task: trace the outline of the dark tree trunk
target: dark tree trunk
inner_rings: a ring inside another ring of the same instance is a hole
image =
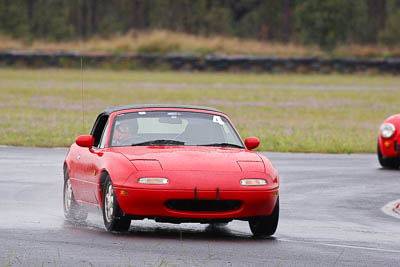
[[[83,39],[87,39],[88,35],[88,8],[87,1],[85,0],[83,0],[83,2],[81,10],[81,36]]]
[[[69,20],[72,25],[73,25],[74,31],[77,34],[73,37],[77,38],[80,38],[81,36],[80,23],[81,25],[80,18],[80,1],[78,0],[70,0],[67,5],[69,9]]]
[[[91,4],[90,8],[91,10],[90,14],[91,22],[90,20],[91,28],[91,34],[96,34],[97,32],[97,4],[98,6],[97,0],[91,0]]]
[[[282,37],[284,42],[289,42],[291,38],[292,34],[293,20],[293,0],[284,0],[283,3],[283,32]]]
[[[376,14],[378,18],[378,22],[379,28],[383,28],[386,20],[386,0],[379,0],[375,2],[376,4],[376,9],[377,13]]]
[[[34,2],[36,0],[27,0],[27,10],[29,22],[32,23],[33,16],[33,12]]]
[[[27,0],[27,13],[29,24],[29,26],[31,34],[34,34],[35,23],[34,22],[34,4],[35,0]]]
[[[144,0],[134,0],[133,3],[132,8],[133,6],[132,15],[132,28],[139,29],[144,29],[145,27],[145,4]]]

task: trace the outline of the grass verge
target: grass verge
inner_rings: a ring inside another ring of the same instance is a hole
[[[374,152],[376,148],[377,129],[382,121],[391,114],[399,113],[400,77],[392,76],[308,75],[212,73],[150,72],[84,70],[83,74],[78,70],[62,70],[48,69],[42,70],[0,69],[0,145],[35,146],[69,146],[78,135],[89,133],[97,114],[106,107],[116,105],[142,103],[166,103],[206,105],[221,109],[231,117],[242,137],[257,136],[262,140],[259,150],[268,151],[320,152],[327,153],[355,153]],[[84,112],[82,112],[82,83],[81,76],[83,76],[83,92]]]
[[[265,41],[260,41],[252,39],[243,39],[231,37],[217,36],[205,37],[161,30],[156,30],[147,32],[138,32],[134,31],[124,35],[117,35],[107,38],[94,38],[84,41],[76,41],[54,42],[39,40],[33,40],[28,42],[21,40],[17,40],[5,35],[0,35],[0,51],[7,51],[11,50],[24,51],[51,52],[58,51],[99,54],[100,53],[110,53],[114,54],[133,53],[167,54],[176,53],[196,55],[221,54],[235,55],[239,54],[244,55],[254,55],[272,57],[330,57],[385,58],[394,58],[400,56],[400,51],[399,47],[395,47],[391,48],[377,45],[343,45],[330,52],[321,51],[318,47],[287,43],[277,43]]]

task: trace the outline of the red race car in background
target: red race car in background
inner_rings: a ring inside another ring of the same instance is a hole
[[[227,223],[235,219],[248,221],[252,233],[257,236],[274,234],[278,225],[279,211],[279,181],[278,172],[267,158],[251,150],[259,146],[259,139],[250,136],[243,142],[228,117],[223,112],[207,107],[163,105],[140,105],[115,107],[106,109],[97,117],[90,135],[79,136],[69,150],[64,163],[64,213],[68,220],[85,220],[87,216],[87,205],[96,206],[101,209],[105,226],[108,231],[128,231],[131,220],[152,219],[158,222],[168,222]]]
[[[391,116],[384,121],[381,125],[379,129],[379,134],[377,151],[378,159],[382,167],[386,168],[395,169],[399,168],[400,164],[400,113],[395,115]]]

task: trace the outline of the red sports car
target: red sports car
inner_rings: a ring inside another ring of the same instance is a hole
[[[248,221],[253,235],[273,235],[277,227],[279,215],[279,181],[278,172],[267,158],[251,150],[259,146],[259,139],[250,136],[243,142],[226,114],[213,108],[192,106],[158,105],[138,105],[108,108],[98,115],[90,135],[79,136],[69,150],[64,163],[64,213],[68,220],[85,220],[87,216],[87,205],[96,206],[101,209],[105,226],[108,231],[127,231],[132,220],[148,218],[160,222],[170,222],[227,223],[235,219]]]
[[[378,159],[382,167],[387,168],[395,169],[399,168],[400,164],[400,114],[396,114],[386,119],[381,125],[379,131],[379,135],[377,151]]]

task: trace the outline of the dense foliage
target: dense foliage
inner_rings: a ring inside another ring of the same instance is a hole
[[[400,0],[255,0],[68,0],[0,0],[0,32],[18,38],[29,40],[38,38],[57,41],[89,38],[95,36],[105,36],[139,30],[163,29],[207,36],[216,34],[220,35],[241,37],[278,42],[300,42],[316,44],[328,50],[340,43],[374,44],[379,43],[390,45],[400,44],[399,30],[400,26]]]

